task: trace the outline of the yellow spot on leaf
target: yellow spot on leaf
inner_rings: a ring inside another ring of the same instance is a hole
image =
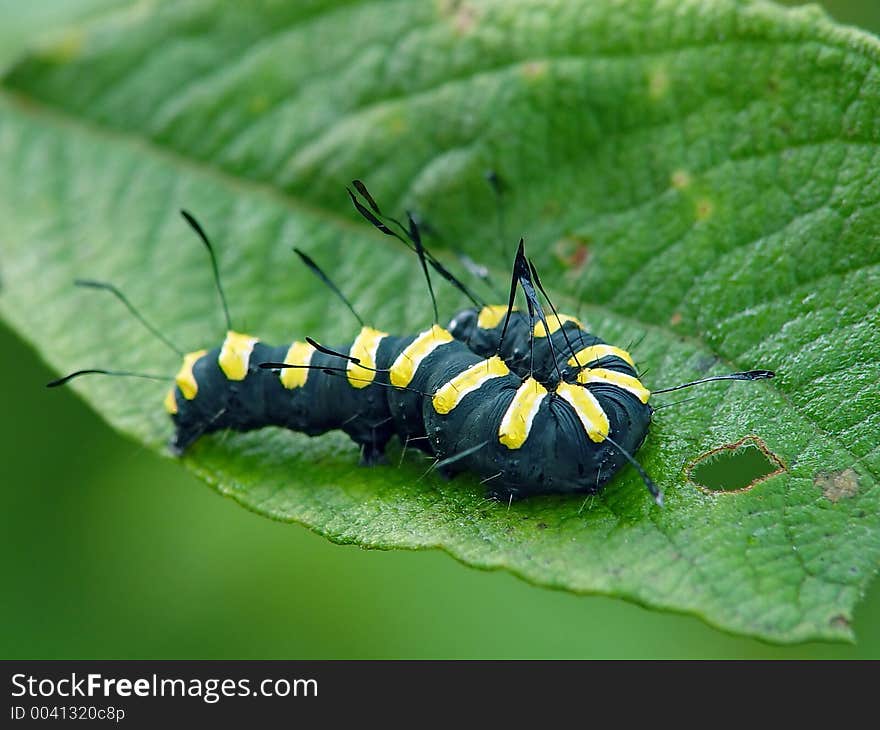
[[[549,65],[547,61],[533,61],[524,63],[521,67],[521,72],[524,78],[528,80],[537,80],[542,78],[547,75]]]
[[[39,54],[43,60],[60,65],[76,60],[82,53],[85,46],[86,36],[82,28],[71,28],[53,37],[52,41],[40,49]]]
[[[387,117],[385,121],[385,127],[389,135],[397,137],[401,136],[408,131],[409,127],[407,119],[400,114],[396,113]]]
[[[700,222],[710,218],[714,211],[713,203],[709,199],[703,198],[698,200],[696,206],[696,217]]]
[[[690,186],[692,182],[692,179],[689,173],[685,170],[678,169],[674,171],[671,176],[671,185],[678,190],[682,190]]]
[[[669,89],[670,81],[667,69],[663,66],[654,68],[650,73],[648,80],[648,92],[650,97],[655,100],[659,99],[665,96]]]
[[[255,115],[259,115],[267,109],[269,105],[269,98],[264,94],[257,94],[251,98],[248,107],[250,112]]]

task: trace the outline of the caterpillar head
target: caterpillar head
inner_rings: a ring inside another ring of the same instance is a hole
[[[201,350],[185,354],[173,386],[167,393],[164,403],[166,412],[170,415],[176,431],[169,444],[170,450],[178,457],[202,435],[240,424],[236,423],[241,419],[240,408],[235,407],[237,400],[230,383],[218,365],[219,347],[210,351]]]
[[[449,323],[446,328],[453,336],[457,340],[466,342],[470,340],[476,329],[479,315],[479,311],[475,308],[468,308],[456,313]]]

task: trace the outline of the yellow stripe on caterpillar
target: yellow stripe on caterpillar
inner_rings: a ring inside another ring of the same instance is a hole
[[[504,319],[509,308],[505,305],[486,305],[479,312],[477,323],[478,327],[485,330],[490,330],[496,328]],[[515,306],[511,311],[519,311]]]
[[[547,322],[549,329],[549,335],[552,335],[566,323],[571,322],[575,323],[579,328],[583,328],[582,323],[575,317],[563,314],[547,316]],[[548,337],[548,332],[542,321],[538,321],[535,325],[534,330],[535,337]]]
[[[250,356],[258,338],[228,330],[218,357],[218,364],[228,380],[233,381],[240,381],[245,379],[248,373]]]
[[[175,378],[175,382],[185,399],[192,400],[196,397],[198,390],[198,385],[193,372],[193,368],[196,362],[202,357],[208,353],[205,349],[189,353],[184,355],[183,363]]]
[[[647,403],[650,396],[650,391],[644,387],[642,383],[636,378],[626,374],[602,368],[597,369],[585,369],[580,372],[577,377],[577,381],[582,384],[610,384],[621,388],[633,394],[643,403]]]
[[[396,358],[390,370],[390,383],[396,387],[406,387],[410,384],[422,362],[439,347],[453,340],[452,335],[445,329],[435,324],[429,329],[420,333]]]
[[[584,347],[568,360],[568,365],[574,367],[584,367],[605,357],[614,356],[622,359],[634,367],[634,362],[629,353],[622,349],[611,345],[603,344]]]
[[[306,342],[296,341],[290,347],[284,359],[284,363],[301,367],[286,368],[281,370],[280,377],[281,384],[287,389],[302,387],[306,384],[310,370],[306,366],[310,365],[312,356],[316,349]]]
[[[588,437],[596,443],[603,441],[609,432],[610,426],[607,416],[596,398],[585,388],[578,385],[572,385],[564,382],[557,385],[556,394],[571,405],[579,419]]]
[[[510,449],[518,449],[524,444],[528,437],[535,417],[544,399],[548,395],[548,391],[537,381],[530,376],[521,384],[503,417],[498,433],[500,443]]]
[[[368,327],[363,327],[349,349],[349,356],[359,359],[360,365],[349,360],[346,368],[349,385],[360,390],[370,385],[375,377],[376,359],[379,346],[382,340],[388,333]]]
[[[442,415],[448,414],[457,406],[466,395],[478,389],[487,382],[495,378],[507,376],[510,371],[504,362],[497,355],[491,358],[478,362],[456,376],[437,390],[432,399],[432,403],[435,411]]]

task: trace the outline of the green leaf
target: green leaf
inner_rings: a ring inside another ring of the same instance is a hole
[[[177,359],[103,294],[72,288],[73,277],[111,279],[185,350],[217,345],[223,320],[203,251],[176,213],[181,206],[196,212],[216,242],[235,323],[275,344],[307,335],[344,344],[357,327],[348,314],[293,258],[293,244],[312,252],[378,327],[413,332],[431,319],[415,260],[357,220],[342,189],[351,178],[362,177],[386,209],[419,211],[443,237],[443,256],[453,245],[489,267],[502,287],[513,243],[522,232],[558,304],[580,313],[603,338],[632,348],[654,389],[712,373],[763,366],[779,373],[770,383],[706,385],[687,403],[660,410],[639,458],[667,494],[665,509],[654,508],[637,475],[627,468],[596,499],[538,498],[509,506],[485,501],[477,479],[421,477],[428,463],[411,453],[385,467],[358,468],[356,449],[338,433],[315,439],[276,430],[204,437],[183,462],[222,493],[271,518],[302,523],[333,540],[376,548],[442,548],[471,566],[506,569],[545,587],[618,596],[657,608],[693,613],[724,629],[780,642],[851,638],[851,612],[880,558],[880,398],[880,175],[880,44],[868,35],[835,26],[813,7],[791,12],[763,2],[640,0],[370,2],[234,3],[190,0],[165,4],[141,3],[74,28],[35,47],[8,70],[0,88],[0,311],[60,373],[95,365],[173,374]],[[165,384],[94,378],[73,385],[113,425],[161,451],[172,429],[161,407]],[[740,493],[704,493],[688,480],[687,463],[751,434],[759,437],[785,470]],[[493,195],[482,176],[490,168],[507,183],[504,248],[496,237]],[[465,303],[446,287],[439,302],[448,315]]]

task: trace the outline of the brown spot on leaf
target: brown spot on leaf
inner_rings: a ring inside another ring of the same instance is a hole
[[[541,215],[545,218],[552,218],[556,217],[560,214],[562,207],[559,201],[554,199],[550,199],[545,201],[541,209]]]
[[[697,201],[696,208],[696,216],[697,220],[702,221],[706,220],[712,215],[714,208],[712,201],[708,199],[704,198]]]
[[[554,252],[558,260],[569,269],[578,274],[585,267],[589,260],[590,256],[589,239],[576,235],[568,235],[558,240],[554,245]]]
[[[667,69],[663,66],[658,66],[651,70],[648,75],[648,93],[651,98],[655,100],[659,99],[665,96],[669,88],[670,80]]]
[[[835,615],[830,619],[829,624],[834,628],[848,630],[852,627],[847,617],[843,615]]]
[[[450,21],[453,28],[458,35],[465,35],[471,32],[476,25],[478,17],[477,9],[471,3],[466,0],[439,0],[437,7],[440,15],[446,18]]]
[[[685,170],[680,169],[674,171],[671,176],[670,180],[673,187],[679,190],[682,190],[690,186],[691,182],[692,182],[690,174]]]
[[[536,80],[544,77],[547,73],[549,66],[548,61],[532,61],[524,63],[521,68],[522,73],[525,78],[529,80]]]
[[[677,326],[682,322],[683,318],[681,312],[674,312],[670,318],[669,323],[672,326]]]
[[[830,501],[835,503],[842,499],[854,497],[859,491],[858,475],[851,467],[842,471],[832,472],[821,472],[815,475],[814,485],[822,489],[824,496]]]

